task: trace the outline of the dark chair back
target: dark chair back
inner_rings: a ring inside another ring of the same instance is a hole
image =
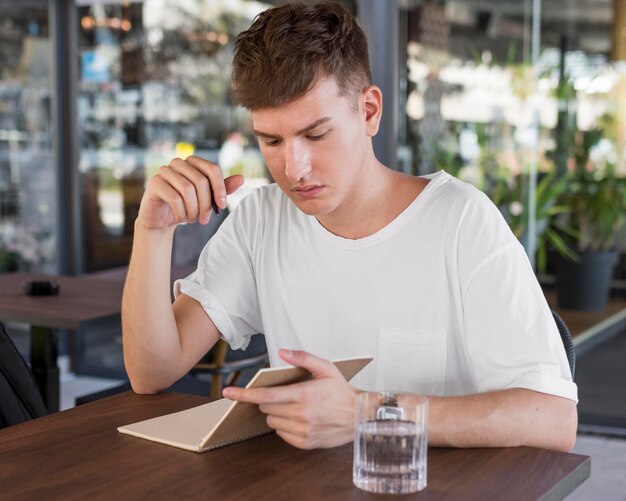
[[[557,326],[565,349],[573,380],[575,373],[575,350],[572,336],[567,326],[561,317],[554,311],[551,311]]]
[[[4,325],[0,322],[0,429],[16,424],[31,420],[38,417],[46,415],[46,409],[38,388],[31,371],[6,331]]]
[[[252,375],[259,369],[268,366],[268,357],[264,336],[260,334],[252,336],[249,346],[245,350],[232,350],[224,340],[220,339],[208,354],[190,370],[191,375],[206,374],[211,375],[211,388],[210,397],[220,399],[222,390],[225,386],[236,385],[240,377],[246,373]]]

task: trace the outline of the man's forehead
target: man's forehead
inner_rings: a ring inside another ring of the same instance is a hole
[[[253,127],[259,131],[270,126],[277,125],[281,122],[287,122],[291,128],[298,130],[308,127],[313,123],[324,118],[331,120],[341,108],[341,100],[346,100],[346,110],[351,104],[349,96],[342,95],[334,79],[327,78],[318,81],[309,92],[300,97],[277,106],[251,110]]]

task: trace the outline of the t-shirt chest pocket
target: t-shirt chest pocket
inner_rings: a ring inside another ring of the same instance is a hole
[[[445,376],[447,348],[447,334],[442,331],[404,332],[382,329],[379,335],[377,363],[376,390],[399,391],[416,393],[424,395],[443,395]]]

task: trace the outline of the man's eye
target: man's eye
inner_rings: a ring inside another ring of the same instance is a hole
[[[319,141],[323,139],[327,136],[328,132],[329,131],[327,131],[323,133],[318,135],[311,135],[307,136],[309,140],[314,141]]]
[[[280,140],[276,139],[272,140],[268,140],[264,141],[264,144],[267,146],[277,146],[280,144]]]

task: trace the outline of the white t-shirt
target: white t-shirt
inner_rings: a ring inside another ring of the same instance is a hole
[[[273,184],[252,192],[225,221],[201,253],[196,272],[175,284],[175,294],[184,293],[198,300],[233,349],[245,348],[253,334],[265,333],[271,365],[285,365],[276,353],[280,348],[304,350],[327,359],[371,355],[376,358],[351,382],[360,389],[408,391],[428,395],[461,395],[517,387],[557,395],[577,401],[577,386],[573,384],[565,352],[555,322],[523,249],[492,202],[481,191],[442,172],[432,175],[424,191],[388,225],[371,236],[355,240],[339,237],[326,230],[315,217],[304,214]]]

